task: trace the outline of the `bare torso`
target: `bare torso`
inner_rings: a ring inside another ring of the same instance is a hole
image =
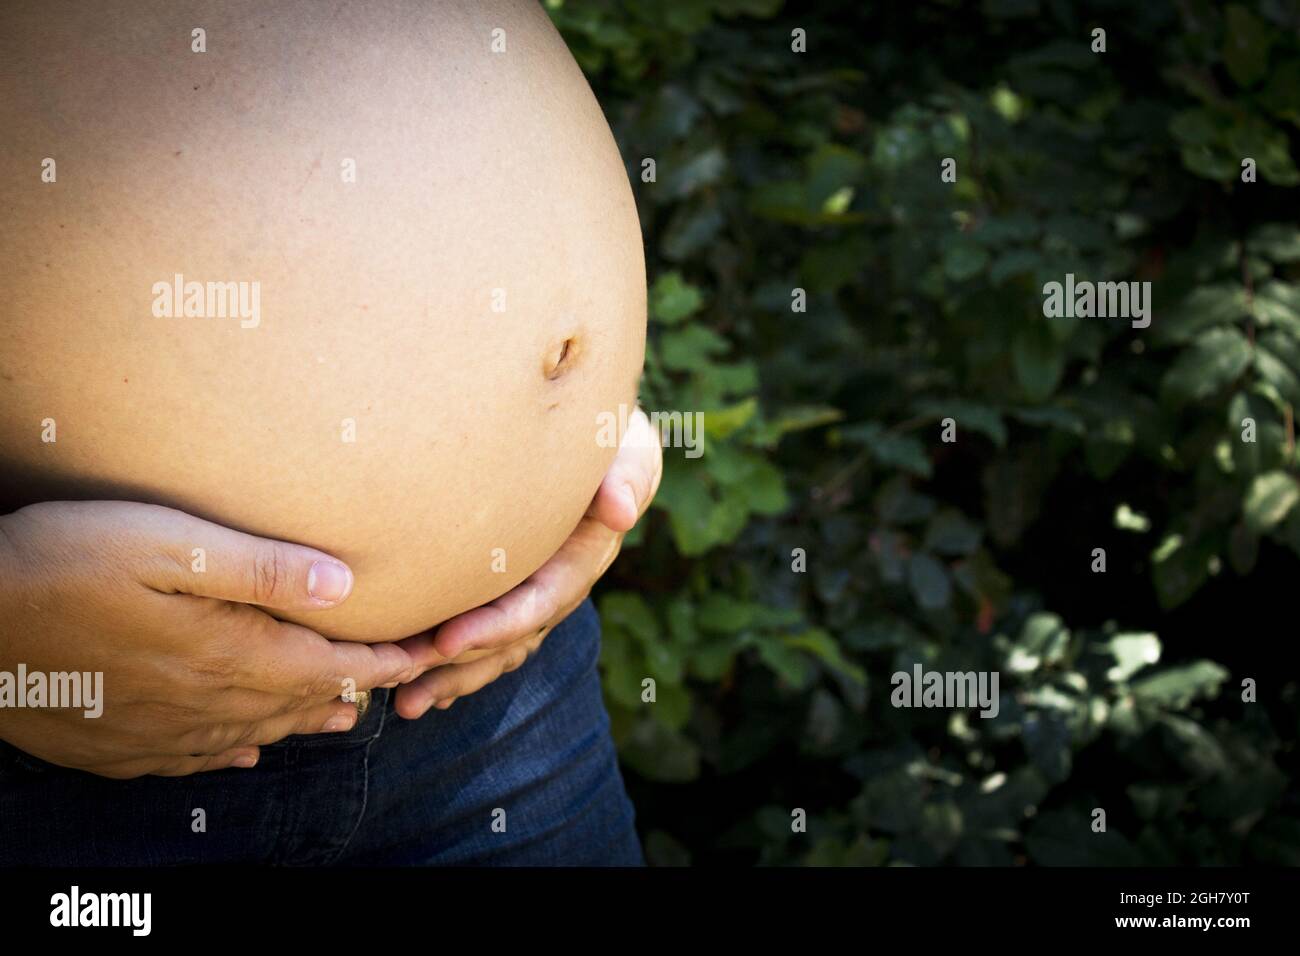
[[[170,505],[233,528],[319,547],[349,562],[357,576],[354,594],[340,609],[294,617],[335,637],[367,641],[398,639],[490,599],[518,583],[556,550],[578,521],[615,452],[598,441],[597,416],[634,402],[645,333],[645,276],[635,209],[617,148],[582,75],[541,10],[530,2],[371,3],[365,4],[140,2],[112,5],[37,4],[0,13],[0,273],[0,465],[11,504],[60,498],[122,498]],[[207,53],[191,52],[193,28],[205,29]],[[184,314],[198,282],[204,315]],[[44,158],[55,159],[56,181],[41,181]],[[492,52],[494,28],[504,29],[505,52]],[[220,299],[244,294],[243,311]]]

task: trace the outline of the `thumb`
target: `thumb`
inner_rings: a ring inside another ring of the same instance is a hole
[[[351,592],[354,581],[352,572],[343,562],[323,552],[302,545],[250,535],[168,508],[153,508],[140,531],[152,532],[151,538],[167,560],[158,562],[154,580],[143,581],[156,589],[261,606],[282,611],[311,610],[333,607],[345,600]]]
[[[635,525],[656,494],[662,476],[663,456],[660,437],[642,409],[638,406],[631,418],[614,461],[599,487],[587,513],[615,532],[627,532]]]

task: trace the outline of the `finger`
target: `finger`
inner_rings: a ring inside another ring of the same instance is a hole
[[[356,703],[337,701],[303,711],[296,714],[288,714],[256,724],[245,733],[246,743],[259,746],[269,745],[293,735],[311,735],[349,732],[355,727],[359,719],[359,711]]]
[[[432,658],[453,659],[466,651],[501,647],[537,632],[539,628],[558,620],[563,610],[580,603],[617,553],[620,538],[595,520],[585,518],[557,553],[533,575],[498,599],[446,621],[432,636],[413,639],[412,656],[419,668]]]
[[[237,765],[247,769],[256,764],[257,757],[250,754],[229,761],[226,754],[212,755],[170,757],[149,772],[154,775],[171,777],[176,776],[183,776],[225,768]],[[248,764],[251,758],[252,762],[245,768],[243,764]]]
[[[178,744],[181,756],[192,756],[198,753],[225,753],[241,747],[255,747],[269,745],[296,734],[340,733],[350,731],[357,724],[358,712],[355,704],[341,701],[333,701],[290,712],[252,723],[222,725],[184,736]]]
[[[413,662],[405,649],[394,643],[366,644],[348,641],[331,641],[306,627],[260,616],[264,619],[244,634],[237,662],[235,681],[237,686],[293,696],[327,699],[353,691],[370,690],[388,683],[403,681],[414,675]]]
[[[450,619],[430,635],[411,637],[408,649],[417,669],[424,670],[471,651],[500,648],[536,633],[556,619],[563,607],[579,604],[599,575],[597,569],[611,533],[593,520],[583,519],[578,528],[552,557],[528,578],[493,601]]]
[[[221,754],[192,757],[169,757],[160,762],[157,757],[134,759],[114,762],[89,768],[90,773],[115,779],[131,779],[150,774],[166,776],[179,776],[237,767],[247,769],[256,765],[260,755],[256,747],[242,747]]]
[[[468,664],[452,665],[430,671],[398,689],[394,701],[395,711],[404,718],[413,719],[420,717],[436,702],[474,693],[503,675],[517,669],[540,644],[544,634],[521,640],[491,656]]]
[[[287,611],[321,609],[335,606],[348,598],[353,586],[353,572],[341,561],[313,548],[242,533],[169,508],[158,508],[143,512],[137,527],[147,533],[149,545],[158,548],[161,559],[147,570],[145,583],[159,590],[184,593]]]
[[[587,514],[617,532],[625,532],[631,529],[648,507],[656,492],[662,475],[662,447],[659,438],[644,412],[638,407],[630,418],[616,457],[596,493]]]
[[[436,668],[467,652],[501,648],[536,632],[548,623],[561,606],[562,599],[571,597],[588,584],[584,581],[575,583],[560,576],[545,573],[548,566],[561,558],[558,554],[540,570],[500,598],[450,619],[433,632],[406,639],[405,645],[418,671]]]

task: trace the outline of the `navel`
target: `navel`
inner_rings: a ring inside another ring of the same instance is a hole
[[[555,343],[548,349],[543,362],[543,372],[545,379],[553,381],[559,379],[574,367],[580,350],[576,336],[570,335]]]

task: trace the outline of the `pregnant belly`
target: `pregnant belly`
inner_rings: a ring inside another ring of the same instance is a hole
[[[600,418],[634,402],[644,347],[645,289],[639,230],[624,169],[598,106],[549,22],[529,4],[452,4],[440,32],[376,30],[374,16],[315,25],[285,5],[273,16],[213,21],[227,44],[221,60],[206,60],[160,40],[158,55],[139,56],[141,24],[85,23],[95,43],[78,47],[76,12],[23,38],[22,18],[6,23],[17,62],[0,80],[0,125],[13,132],[0,147],[0,200],[9,220],[0,241],[7,296],[0,306],[0,460],[9,501],[117,497],[170,505],[233,528],[319,547],[350,563],[357,577],[353,595],[341,608],[290,616],[331,636],[362,641],[396,640],[505,593],[555,552],[580,519],[615,452]],[[489,23],[504,26],[522,53],[488,59]],[[58,180],[44,183],[31,157],[55,157]],[[394,4],[394,14],[425,17],[418,5]]]

